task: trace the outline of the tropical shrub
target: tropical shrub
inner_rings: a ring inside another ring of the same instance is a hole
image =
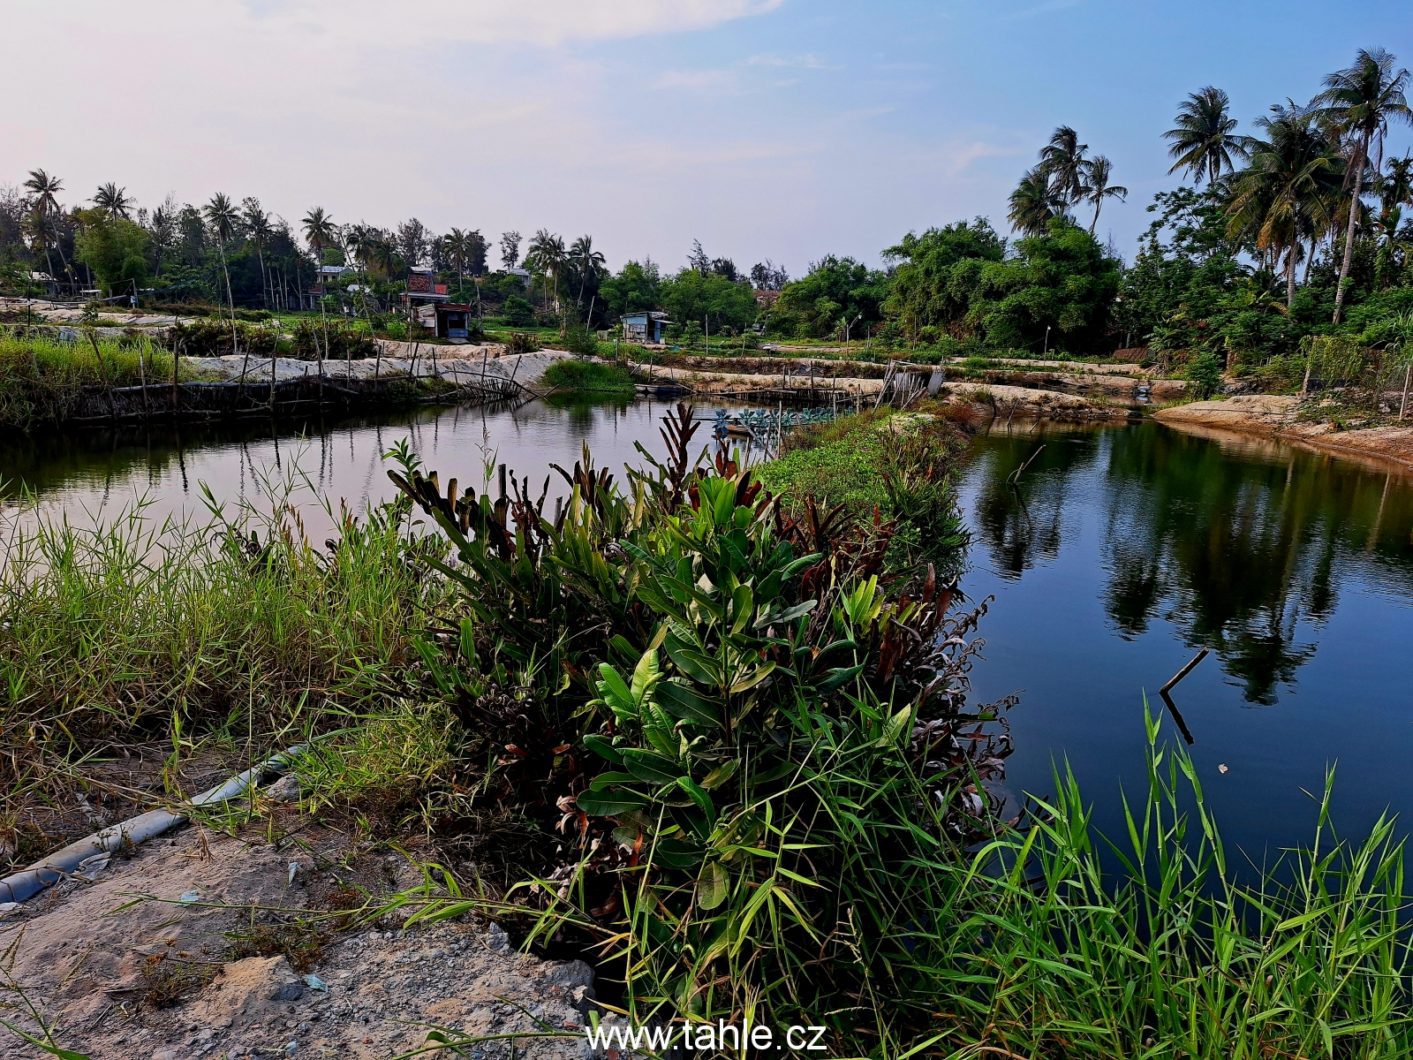
[[[501,309],[501,315],[506,325],[519,328],[533,326],[535,316],[532,304],[518,293],[507,296]]]
[[[696,422],[682,406],[663,428],[669,451],[621,488],[586,458],[562,475],[571,495],[552,514],[513,476],[498,498],[441,485],[407,458],[393,480],[443,527],[460,560],[444,570],[461,590],[454,660],[426,651],[436,682],[492,765],[486,787],[505,805],[556,826],[561,854],[517,893],[537,914],[530,937],[576,939],[601,947],[600,972],[622,980],[637,1019],[688,1012],[709,1019],[743,1019],[767,993],[779,1023],[807,1014],[828,1020],[841,1035],[886,996],[899,1023],[924,1022],[943,985],[935,976],[919,975],[939,912],[927,906],[937,866],[954,860],[960,841],[993,828],[982,781],[997,772],[1009,746],[1004,734],[980,735],[997,714],[967,708],[969,641],[980,612],[952,615],[953,592],[929,575],[909,595],[881,576],[894,525],[877,517],[864,523],[806,500],[794,515],[722,453],[709,465],[690,455]]]

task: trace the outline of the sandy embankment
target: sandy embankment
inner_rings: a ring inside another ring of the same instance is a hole
[[[572,355],[562,351],[544,350],[524,354],[506,355],[501,345],[459,346],[419,344],[414,360],[412,343],[379,342],[385,351],[384,357],[347,360],[333,358],[323,361],[324,377],[333,380],[411,377],[440,378],[456,384],[473,384],[483,378],[510,379],[527,388],[536,388],[550,364]],[[211,357],[188,357],[182,359],[182,364],[209,377],[225,381],[240,381],[244,370],[246,380],[252,383],[268,382],[273,368],[269,358],[252,356],[248,360],[240,354]],[[273,370],[277,382],[316,376],[319,369],[318,361],[279,357],[274,359]]]
[[[944,383],[937,394],[939,398],[953,403],[976,405],[986,413],[1005,418],[1016,416],[1075,420],[1126,419],[1133,411],[1125,404],[1101,402],[1066,392],[968,380]],[[798,371],[780,374],[706,371],[694,368],[656,368],[652,374],[653,381],[664,383],[679,383],[688,387],[698,396],[778,395],[783,391],[802,391],[825,388],[838,392],[845,403],[852,398],[875,398],[883,385],[884,379],[842,376],[824,377]],[[925,366],[914,369],[925,383],[930,371]]]
[[[1253,395],[1232,397],[1224,400],[1198,402],[1159,411],[1154,418],[1178,430],[1209,436],[1221,432],[1235,432],[1272,438],[1285,442],[1340,454],[1391,463],[1413,471],[1413,424],[1341,430],[1327,422],[1301,422],[1296,418],[1301,400],[1296,396]]]

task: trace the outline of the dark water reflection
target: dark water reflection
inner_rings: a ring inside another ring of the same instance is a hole
[[[1134,791],[1141,782],[1142,692],[1161,710],[1155,691],[1200,647],[1213,652],[1173,693],[1189,727],[1206,788],[1242,845],[1287,844],[1305,838],[1312,819],[1305,790],[1320,788],[1326,763],[1339,763],[1337,803],[1358,828],[1386,807],[1413,811],[1413,787],[1403,780],[1413,744],[1413,696],[1409,656],[1413,631],[1413,481],[1399,473],[1254,440],[1198,438],[1144,423],[1119,429],[1020,431],[980,439],[962,487],[974,534],[969,590],[998,598],[983,628],[990,646],[977,678],[989,696],[1023,688],[1022,704],[1012,714],[1018,750],[1011,763],[1012,782],[1022,788],[1045,789],[1051,755],[1068,758],[1111,827],[1117,823],[1108,791],[1116,775]],[[1030,459],[1014,488],[1009,477]]]
[[[1195,739],[1192,750],[1206,789],[1232,840],[1259,853],[1307,839],[1314,810],[1303,791],[1319,789],[1327,764],[1339,762],[1336,807],[1346,831],[1358,831],[1387,806],[1413,820],[1413,785],[1406,780],[1413,739],[1413,483],[1398,474],[1265,443],[1190,437],[1146,423],[1121,429],[1017,431],[979,438],[960,484],[974,539],[965,589],[974,598],[997,597],[983,625],[988,657],[973,674],[981,697],[1023,692],[1012,719],[1017,751],[1009,761],[1011,785],[1018,790],[1049,791],[1052,761],[1066,757],[1081,778],[1101,826],[1118,827],[1116,781],[1134,792],[1142,783],[1142,695],[1155,692],[1201,646],[1213,651],[1178,687],[1174,697]],[[203,516],[202,482],[219,501],[264,506],[287,489],[314,536],[328,520],[312,503],[318,493],[359,503],[393,495],[381,453],[405,437],[428,465],[474,485],[497,458],[541,481],[551,462],[572,463],[586,442],[604,467],[636,461],[635,442],[658,450],[657,424],[666,404],[551,406],[537,401],[518,410],[442,409],[374,420],[172,433],[140,431],[0,441],[0,477],[11,482],[0,494],[0,535],[36,515],[15,505],[16,482],[35,493],[39,512],[80,522],[108,517],[146,497],[149,518]],[[1030,459],[1015,489],[1007,478]]]

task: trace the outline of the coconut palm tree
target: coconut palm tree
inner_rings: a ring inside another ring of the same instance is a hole
[[[1405,205],[1413,204],[1413,155],[1387,160],[1385,173],[1380,176],[1377,187],[1382,213],[1388,213],[1395,209]]]
[[[1223,173],[1234,169],[1234,160],[1244,160],[1247,156],[1246,138],[1235,132],[1239,122],[1229,114],[1230,101],[1226,92],[1213,86],[1207,86],[1189,95],[1179,106],[1174,127],[1162,135],[1170,141],[1169,153],[1175,160],[1169,172],[1188,171],[1199,186],[1205,177],[1209,185],[1217,183]]]
[[[1360,49],[1352,66],[1329,75],[1325,80],[1326,90],[1317,98],[1327,115],[1338,127],[1353,149],[1348,169],[1350,202],[1345,232],[1345,243],[1332,321],[1339,324],[1346,293],[1365,175],[1371,149],[1377,149],[1381,158],[1382,144],[1390,121],[1413,119],[1405,94],[1410,75],[1406,68],[1395,68],[1395,56],[1382,49],[1366,50]]]
[[[1008,218],[1015,229],[1026,235],[1036,235],[1045,232],[1050,221],[1065,214],[1066,204],[1063,198],[1054,188],[1049,175],[1039,165],[1027,171],[1014,191],[1010,194]]]
[[[219,258],[226,286],[231,325],[233,351],[238,347],[238,341],[235,323],[232,286],[226,256],[226,244],[235,234],[240,219],[236,209],[228,195],[217,192],[202,210],[206,221],[217,241]],[[243,365],[242,378],[244,382],[245,369]],[[249,352],[247,348],[246,361],[247,367]]]
[[[1085,199],[1094,206],[1094,213],[1089,230],[1091,234],[1095,232],[1102,205],[1106,198],[1117,198],[1121,201],[1127,198],[1128,190],[1125,186],[1110,184],[1111,172],[1111,164],[1107,157],[1100,155],[1088,161],[1085,166]]]
[[[579,276],[579,290],[576,299],[576,305],[582,305],[582,298],[587,278],[591,275],[597,274],[605,265],[606,259],[602,252],[594,249],[591,236],[583,235],[574,241],[568,250],[568,260]]]
[[[566,262],[566,249],[562,237],[550,233],[547,229],[541,228],[530,241],[525,258],[526,266],[551,279],[555,303],[558,304],[558,283]],[[546,287],[546,309],[549,305],[549,288]]]
[[[271,226],[269,216],[263,209],[258,199],[253,197],[243,199],[240,220],[245,233],[257,249],[257,256],[262,279],[262,302],[267,309],[270,301],[269,294],[270,288],[263,255],[264,248],[271,234]]]
[[[64,273],[69,271],[58,238],[57,216],[62,212],[56,196],[63,188],[62,179],[48,174],[43,168],[30,171],[23,187],[30,193],[31,205],[31,230],[34,238],[38,239],[44,247],[47,270],[52,277],[54,273],[49,253],[51,242],[59,252]]]
[[[1054,131],[1050,140],[1040,152],[1040,170],[1049,180],[1053,189],[1060,197],[1067,207],[1085,200],[1084,185],[1087,145],[1079,143],[1076,131],[1070,126],[1059,126]]]
[[[99,186],[93,198],[94,206],[103,211],[110,220],[129,219],[133,201],[126,193],[126,189],[110,182]]]
[[[1288,307],[1294,302],[1295,270],[1305,238],[1316,239],[1329,221],[1328,195],[1342,180],[1342,159],[1337,148],[1324,133],[1313,109],[1289,102],[1273,106],[1256,124],[1261,134],[1249,140],[1250,165],[1235,177],[1229,211],[1228,232],[1234,237],[1250,233],[1258,249],[1267,255],[1276,266],[1283,255]]]
[[[331,216],[321,207],[314,207],[302,219],[303,232],[317,263],[322,262],[323,250],[337,242],[338,229]]]
[[[472,241],[469,234],[458,228],[453,227],[441,240],[442,252],[449,264],[458,271],[459,286],[464,287],[465,270],[473,252]]]

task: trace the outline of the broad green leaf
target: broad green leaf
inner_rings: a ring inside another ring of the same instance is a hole
[[[703,864],[698,880],[698,906],[704,910],[712,910],[718,908],[725,900],[729,892],[729,872],[721,862],[712,860]]]

